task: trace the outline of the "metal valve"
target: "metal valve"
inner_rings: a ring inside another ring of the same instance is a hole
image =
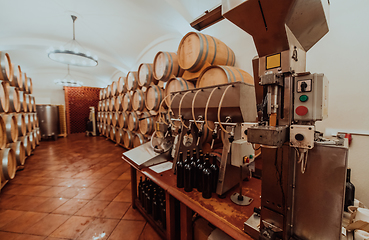
[[[200,140],[203,134],[203,129],[204,125],[205,124],[201,123],[201,126],[198,132],[198,136],[196,146],[198,146],[200,142]]]
[[[211,149],[213,149],[215,139],[217,138],[218,134],[217,135],[218,131],[217,133],[218,124],[216,123],[215,122],[214,132],[213,130],[212,136]]]

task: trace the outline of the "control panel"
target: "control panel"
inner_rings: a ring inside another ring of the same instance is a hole
[[[307,75],[295,77],[294,98],[294,121],[320,121],[328,116],[328,81],[324,74],[319,74],[316,73]]]

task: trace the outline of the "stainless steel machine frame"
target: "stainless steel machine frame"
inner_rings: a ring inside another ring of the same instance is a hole
[[[263,163],[262,176],[261,214],[260,221],[254,213],[245,224],[245,231],[255,238],[264,239],[340,239],[347,157],[347,146],[328,146],[317,142],[318,138],[310,132],[315,129],[315,121],[324,119],[326,102],[315,103],[327,98],[327,83],[322,82],[323,89],[311,85],[317,75],[306,72],[306,52],[328,32],[328,0],[277,0],[273,1],[261,0],[223,0],[221,8],[208,13],[195,20],[192,25],[202,29],[223,18],[227,19],[252,36],[259,56],[253,60],[255,85],[259,85],[263,88],[256,91],[258,104],[263,105],[263,114],[260,120],[261,125],[247,128],[247,141],[262,145],[262,159]],[[303,104],[307,97],[312,98],[314,104]],[[312,79],[304,82],[302,91],[302,82],[297,81],[302,78]],[[299,95],[305,95],[301,100]],[[209,19],[215,19],[212,23]]]

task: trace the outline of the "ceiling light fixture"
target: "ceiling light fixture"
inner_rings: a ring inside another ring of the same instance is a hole
[[[68,65],[68,72],[66,76],[65,76],[61,79],[55,79],[54,82],[55,84],[65,86],[79,87],[83,86],[83,82],[79,81],[74,81],[70,73],[69,64]]]
[[[75,22],[78,17],[71,15],[73,22],[73,39],[69,42],[62,46],[57,49],[50,47],[47,52],[48,52],[48,57],[53,60],[62,63],[70,65],[78,66],[83,67],[92,67],[98,65],[98,58],[96,55],[92,56],[90,52],[86,51],[82,52],[81,50],[85,50],[79,42],[75,38]]]

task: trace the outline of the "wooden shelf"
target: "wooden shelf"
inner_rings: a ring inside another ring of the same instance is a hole
[[[233,203],[229,198],[233,193],[238,191],[237,186],[226,193],[225,198],[221,198],[214,193],[212,199],[206,199],[202,198],[201,193],[196,190],[190,192],[186,192],[182,189],[176,188],[176,177],[171,170],[160,173],[157,173],[148,168],[144,168],[139,170],[137,165],[128,158],[123,155],[124,160],[131,165],[131,170],[132,196],[137,196],[137,186],[136,171],[140,171],[145,176],[149,178],[166,191],[167,207],[167,239],[175,239],[175,232],[174,223],[180,219],[175,217],[173,209],[172,199],[176,199],[181,202],[181,228],[186,228],[181,230],[181,239],[192,239],[192,234],[185,233],[192,227],[189,222],[191,218],[190,213],[194,211],[211,223],[235,239],[254,239],[243,231],[244,223],[253,213],[254,207],[260,207],[261,203],[260,194],[261,196],[261,180],[253,178],[244,183],[243,194],[249,197],[253,198],[253,202],[248,206],[240,206]],[[132,197],[133,205],[137,203]]]

